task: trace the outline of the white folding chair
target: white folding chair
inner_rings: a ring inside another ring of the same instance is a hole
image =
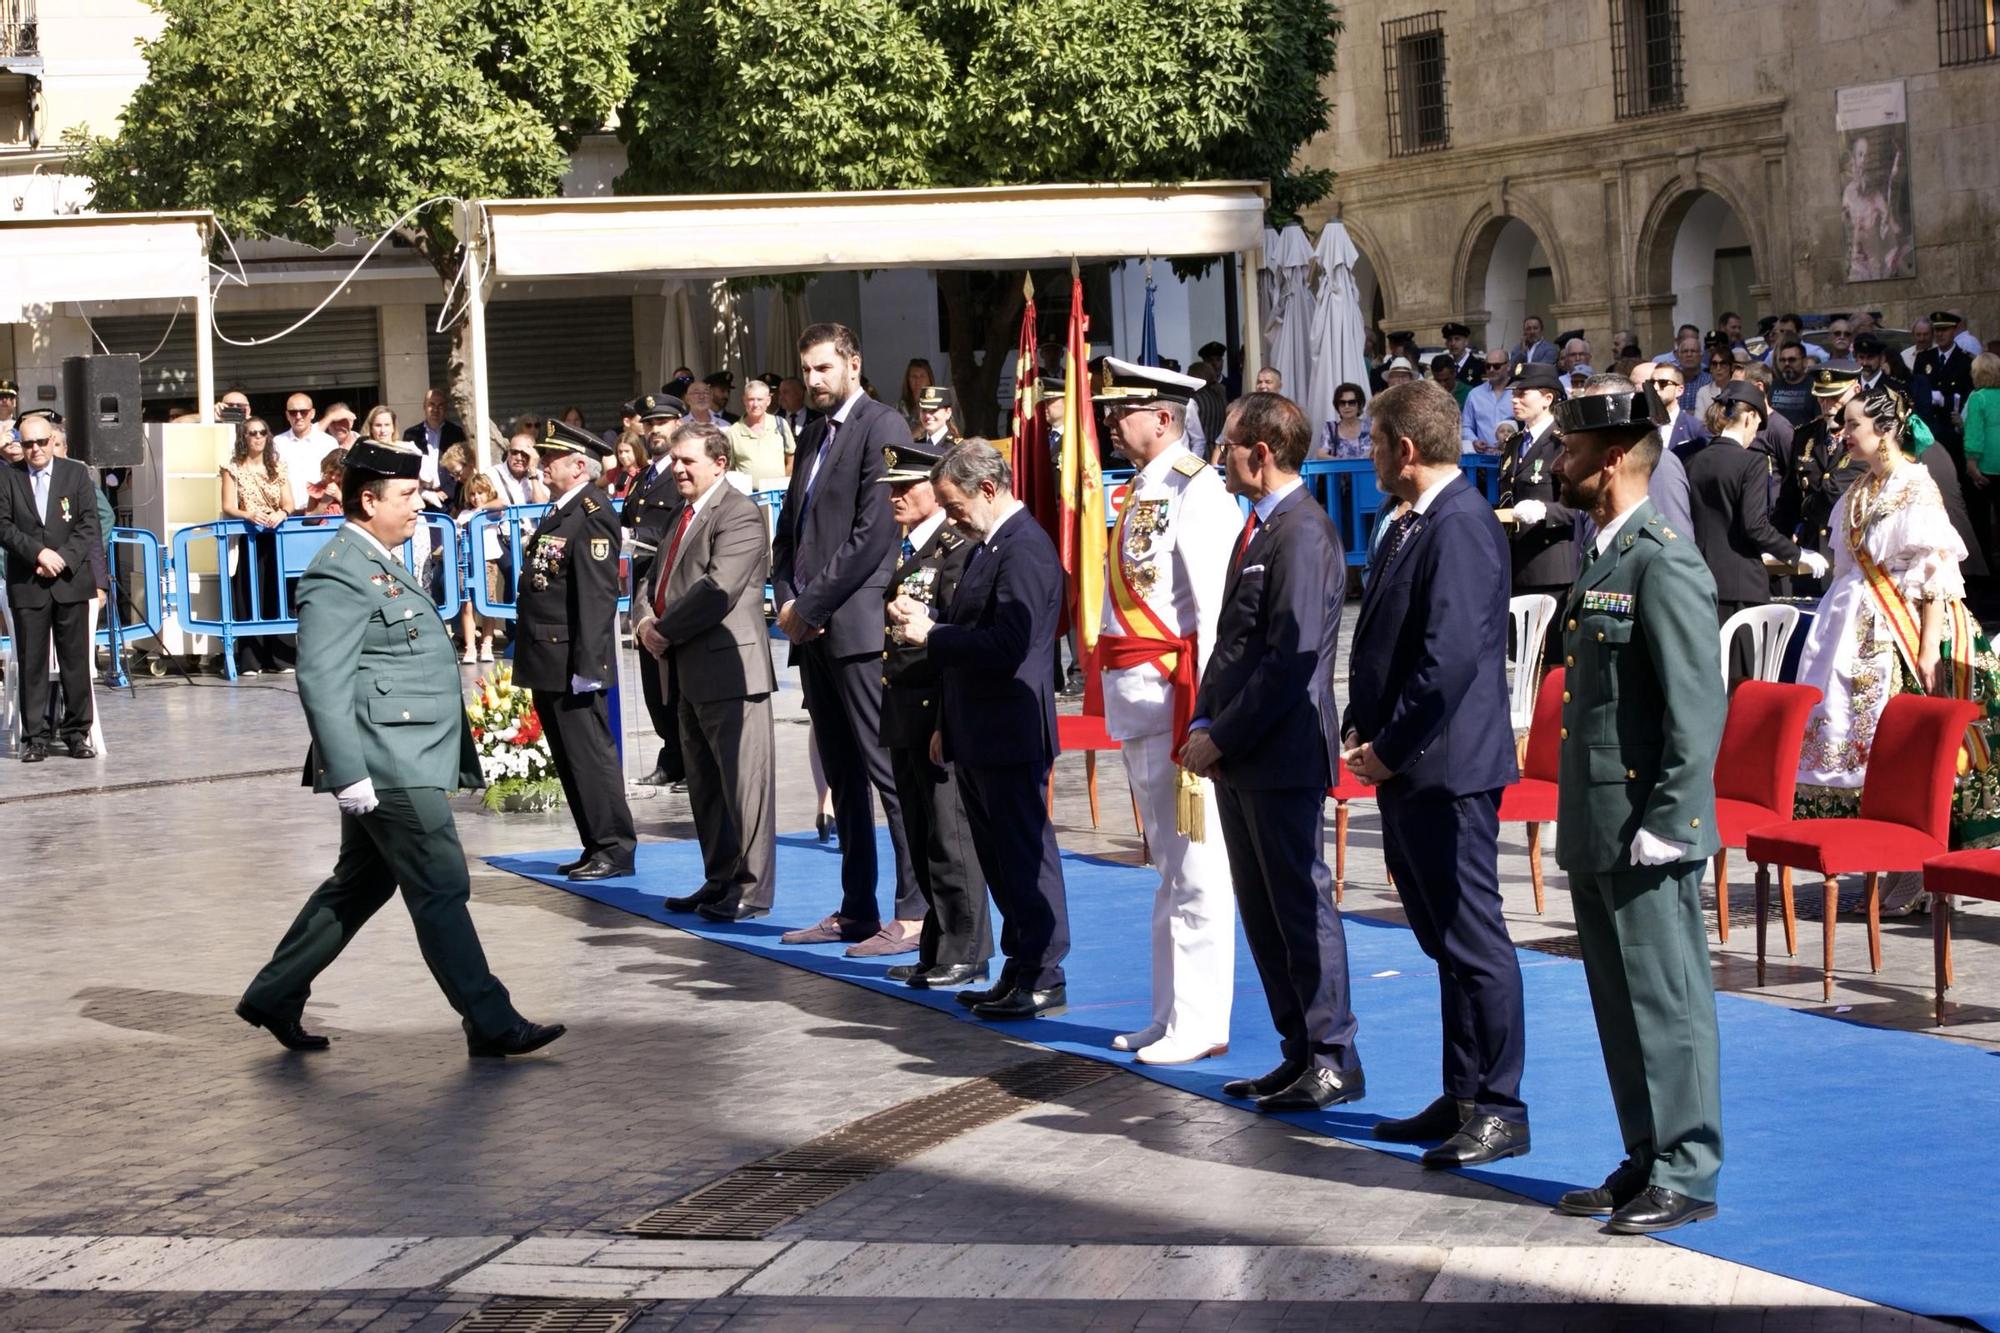
[[[1753,636],[1755,647],[1755,679],[1772,683],[1779,682],[1789,642],[1800,620],[1800,612],[1796,607],[1785,605],[1765,605],[1746,608],[1730,616],[1720,629],[1720,650],[1723,684],[1727,690],[1731,645],[1738,631],[1746,628]]]
[[[1532,723],[1539,678],[1539,666],[1548,625],[1556,610],[1556,599],[1544,593],[1511,597],[1510,604],[1514,653],[1508,663],[1510,686],[1510,723],[1516,732],[1526,731]]]

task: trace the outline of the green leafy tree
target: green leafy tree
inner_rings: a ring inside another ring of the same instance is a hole
[[[607,123],[633,85],[626,53],[638,22],[627,0],[155,0],[167,19],[163,32],[143,47],[149,71],[112,137],[73,134],[71,169],[90,178],[97,210],[210,209],[234,235],[267,235],[324,247],[344,228],[372,236],[427,199],[554,196],[580,136]],[[400,234],[449,284],[460,269],[464,251],[449,208],[438,204],[403,222]],[[470,422],[465,329],[461,323],[451,356],[454,397]]]
[[[1288,221],[1331,187],[1330,172],[1292,170],[1294,152],[1326,125],[1329,107],[1321,83],[1333,69],[1339,21],[1330,0],[817,0],[661,0],[644,20],[631,57],[639,81],[619,120],[629,162],[618,188],[631,193],[757,192],[964,186],[1080,181],[1270,180],[1273,222]],[[989,282],[952,269],[938,272],[954,383],[976,429],[992,430],[998,375],[1018,332],[1023,285],[1018,268]]]

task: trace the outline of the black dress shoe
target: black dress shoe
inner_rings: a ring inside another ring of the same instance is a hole
[[[832,816],[821,814],[816,816],[816,837],[818,842],[824,844],[832,840],[835,834],[835,821]]]
[[[733,908],[721,905],[716,902],[707,902],[695,907],[696,914],[709,921],[723,923],[746,921],[763,917],[769,914],[769,908],[738,906]]]
[[[331,1045],[328,1037],[305,1030],[297,1019],[283,1019],[266,1013],[245,1002],[238,1003],[235,1011],[238,1017],[253,1026],[266,1029],[286,1049],[296,1051],[325,1050]]]
[[[1289,1086],[1258,1099],[1256,1106],[1261,1111],[1274,1113],[1322,1110],[1332,1106],[1360,1100],[1365,1094],[1365,1078],[1359,1067],[1345,1074],[1321,1067],[1316,1067],[1306,1071]]]
[[[685,778],[674,778],[667,784],[669,792],[676,793],[685,794],[688,789],[687,783]]]
[[[498,1037],[483,1037],[475,1032],[468,1021],[462,1020],[462,1027],[466,1033],[468,1056],[478,1058],[494,1058],[523,1055],[542,1048],[564,1035],[566,1028],[564,1024],[541,1025],[523,1019]]]
[[[85,760],[96,758],[97,753],[87,739],[79,738],[67,742],[67,752],[72,759]]]
[[[1287,1063],[1258,1078],[1230,1080],[1223,1085],[1222,1091],[1225,1096],[1240,1099],[1255,1099],[1270,1095],[1288,1087],[1297,1080],[1303,1070],[1303,1066]]]
[[[1650,1234],[1673,1229],[1690,1223],[1715,1217],[1718,1211],[1716,1203],[1697,1200],[1661,1186],[1649,1186],[1639,1194],[1617,1209],[1607,1224],[1607,1230],[1617,1234]]]
[[[920,989],[937,988],[941,989],[964,986],[972,983],[987,981],[990,969],[986,963],[940,964],[922,971],[909,979],[908,983],[911,987]]]
[[[1445,1141],[1422,1154],[1421,1165],[1432,1169],[1475,1166],[1527,1154],[1530,1150],[1530,1132],[1527,1123],[1510,1121],[1488,1114],[1470,1118]]]
[[[25,743],[23,750],[20,757],[22,763],[38,763],[46,760],[50,750],[46,741],[30,741]]]
[[[910,963],[889,966],[885,973],[885,979],[891,981],[909,983],[921,973],[929,969],[923,963]]]
[[[1474,1115],[1475,1103],[1441,1095],[1416,1115],[1401,1119],[1389,1119],[1378,1122],[1372,1129],[1372,1135],[1376,1140],[1399,1143],[1438,1142],[1451,1137]]]
[[[1609,1214],[1622,1207],[1644,1191],[1647,1185],[1646,1173],[1627,1160],[1612,1172],[1600,1186],[1590,1189],[1571,1190],[1563,1194],[1558,1201],[1557,1210],[1569,1216],[1593,1216]]]
[[[567,873],[567,878],[573,881],[584,882],[633,875],[635,866],[629,862],[621,863],[602,853],[590,855],[578,868]]]
[[[664,906],[667,911],[678,913],[696,912],[703,906],[720,902],[724,896],[723,890],[707,886],[692,894],[664,898]]]
[[[557,865],[556,870],[557,874],[567,875],[584,866],[590,859],[587,854],[576,859]]]
[[[1019,986],[1002,998],[973,1006],[973,1014],[979,1018],[998,1021],[1029,1019],[1044,1016],[1056,1016],[1066,1012],[1066,985],[1058,984],[1050,989],[1038,991]]]
[[[657,765],[650,773],[636,780],[636,785],[655,787],[667,786],[676,779],[661,765]]]
[[[1003,971],[1000,981],[988,988],[982,989],[964,989],[957,992],[954,998],[961,1006],[971,1009],[979,1005],[997,1002],[1007,997],[1016,987],[1011,978]]]

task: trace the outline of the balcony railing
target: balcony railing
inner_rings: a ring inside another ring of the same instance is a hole
[[[0,0],[0,58],[33,56],[38,54],[38,47],[35,0]]]

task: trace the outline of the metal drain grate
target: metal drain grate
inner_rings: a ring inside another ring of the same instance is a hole
[[[1521,941],[1518,947],[1550,955],[1573,959],[1582,959],[1582,952],[1579,935],[1572,933]]]
[[[629,1325],[636,1316],[637,1308],[632,1306],[569,1302],[500,1302],[466,1316],[450,1327],[449,1333],[618,1333]]]
[[[1113,1067],[1059,1055],[1025,1062],[898,1105],[846,1125],[818,1138],[751,1163],[624,1228],[629,1233],[648,1237],[758,1239],[852,1186],[962,1134],[1112,1076]]]

